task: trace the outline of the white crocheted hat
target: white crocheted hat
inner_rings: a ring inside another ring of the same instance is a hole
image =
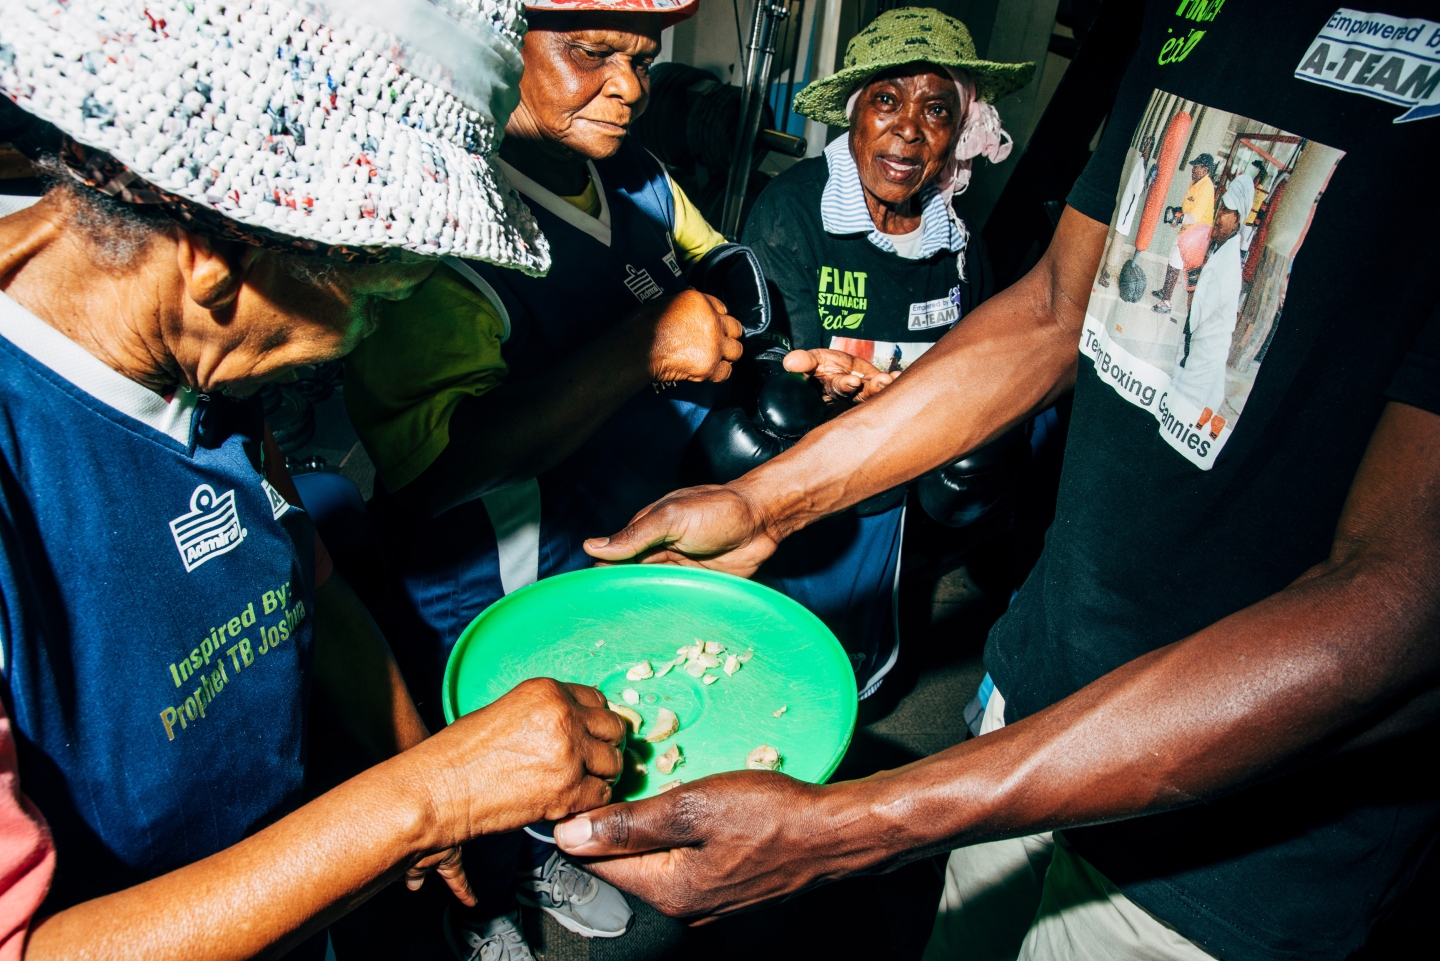
[[[539,275],[549,269],[550,253],[539,227],[494,163],[498,135],[517,101],[524,22],[521,0],[4,0],[0,5],[0,90],[24,110],[51,123],[79,146],[91,170],[106,171],[95,186],[128,201],[183,201],[264,234],[281,235],[319,253],[381,252],[387,248],[479,259]],[[109,154],[99,164],[87,148]]]

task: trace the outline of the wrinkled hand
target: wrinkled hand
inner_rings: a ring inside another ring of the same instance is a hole
[[[652,302],[640,310],[640,321],[653,325],[649,349],[649,366],[652,379],[660,383],[723,381],[730,376],[733,362],[741,357],[743,328],[739,321],[727,314],[725,304],[716,298],[691,289],[672,297]]]
[[[818,348],[807,350],[795,350],[788,353],[783,360],[784,369],[794,372],[808,374],[820,382],[828,400],[841,399],[863,402],[878,393],[895,380],[895,375],[883,372],[867,361],[838,350]]]
[[[637,895],[669,916],[702,921],[798,891],[828,876],[823,860],[814,856],[813,816],[821,789],[777,773],[744,771],[712,776],[635,803],[612,805],[556,825],[556,838],[561,849],[574,856],[605,859],[586,863],[586,869],[607,881]]]
[[[730,486],[707,485],[679,490],[650,505],[635,516],[627,527],[610,537],[592,538],[584,542],[584,550],[601,561],[614,563],[635,560],[644,563],[667,563],[708,568],[749,578],[776,549],[779,541],[768,531],[762,513],[748,500]]]
[[[626,732],[625,721],[606,709],[604,697],[594,688],[542,678],[525,681],[488,707],[467,715],[396,759],[405,779],[416,779],[426,796],[437,843],[411,867],[406,879],[415,888],[428,870],[438,871],[462,899],[470,903],[456,846],[477,836],[511,830],[542,820],[556,820],[609,802],[612,782],[621,771],[621,749]]]

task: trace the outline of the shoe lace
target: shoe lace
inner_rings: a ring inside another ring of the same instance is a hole
[[[472,931],[465,931],[464,936],[466,942],[472,950],[466,961],[501,961],[510,957],[509,946],[523,944],[523,939],[518,931],[512,927],[508,927],[487,937]]]
[[[558,905],[568,902],[579,905],[583,905],[593,898],[598,890],[598,881],[591,875],[567,861],[561,860],[556,866],[549,882],[551,899]]]

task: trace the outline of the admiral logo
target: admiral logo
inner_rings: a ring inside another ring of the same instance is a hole
[[[664,291],[654,280],[647,270],[639,269],[627,264],[627,277],[624,284],[637,298],[642,303],[655,298],[663,296]]]
[[[171,521],[170,528],[187,573],[213,558],[229,552],[239,545],[248,532],[240,526],[233,489],[218,497],[208,484],[201,484],[192,493],[189,512]]]

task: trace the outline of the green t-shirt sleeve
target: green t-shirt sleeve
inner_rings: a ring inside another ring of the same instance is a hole
[[[462,398],[482,395],[501,383],[507,370],[501,352],[506,326],[490,300],[451,268],[442,264],[411,298],[384,304],[378,328],[346,360],[344,390],[347,411],[386,489],[396,491],[419,477],[449,444],[448,422]]]
[[[703,258],[710,250],[725,243],[725,237],[712,227],[676,182],[666,174],[672,195],[675,220],[673,234],[676,252],[683,263],[692,264]]]

